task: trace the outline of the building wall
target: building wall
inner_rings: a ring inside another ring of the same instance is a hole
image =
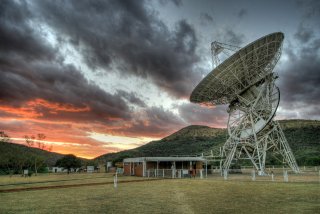
[[[139,162],[141,163],[131,163],[131,171],[130,168],[130,163],[125,163],[123,166],[124,171],[124,175],[128,175],[143,176],[143,163]],[[190,161],[178,161],[174,164],[176,165],[176,169],[184,169],[189,170],[190,168],[198,170],[199,169],[203,169],[203,162],[201,161],[192,162],[192,164],[190,167]],[[163,161],[158,163],[158,168],[159,170],[164,169],[172,169],[173,162],[171,161]],[[154,162],[147,162],[146,165],[146,170],[153,170],[157,169],[157,162],[153,161]]]
[[[137,176],[141,176],[142,178],[143,174],[143,164],[142,163],[140,164],[135,166],[135,174],[133,175]]]
[[[122,174],[126,175],[130,175],[130,163],[125,163],[124,166],[124,173]]]
[[[190,169],[190,161],[180,161],[175,163],[176,169]],[[159,162],[158,167],[158,169],[171,169],[173,163],[169,161],[170,162]],[[203,169],[203,163],[202,161],[192,162],[191,168],[199,169]],[[147,162],[147,169],[157,169],[157,163],[155,162]]]
[[[197,163],[196,161],[196,169],[203,169],[203,162],[198,161]]]
[[[143,164],[141,163],[131,163],[131,171],[130,168],[130,163],[126,163],[123,165],[124,173],[122,174],[127,175],[132,175],[139,176],[143,176]]]

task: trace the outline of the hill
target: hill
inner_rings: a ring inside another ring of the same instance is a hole
[[[34,172],[35,166],[37,166],[37,172],[44,172],[46,171],[45,167],[55,166],[57,160],[61,158],[66,155],[40,149],[38,148],[28,147],[24,145],[17,144],[5,141],[0,141],[0,174],[16,173],[20,173],[24,169],[29,169]],[[83,165],[92,164],[97,165],[91,160],[86,159],[82,158],[79,158],[82,162]]]
[[[64,156],[63,154],[56,153],[31,147],[26,147],[28,146],[13,143],[5,142],[0,142],[0,163],[3,163],[7,160],[3,160],[6,158],[10,158],[10,156],[19,157],[25,157],[36,156],[44,160],[45,164],[48,166],[54,166],[57,160]]]
[[[186,155],[199,155],[202,153],[206,153],[211,150],[218,150],[223,145],[227,138],[227,133],[226,129],[211,128],[206,126],[201,126],[193,125],[184,128],[158,141],[153,141],[137,148],[116,153],[110,153],[97,157],[96,160],[101,161],[111,161],[116,162],[128,157],[159,156]],[[297,160],[298,164],[303,165],[320,165],[320,121],[310,120],[281,120],[280,124]]]

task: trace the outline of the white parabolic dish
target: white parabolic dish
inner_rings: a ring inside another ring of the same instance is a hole
[[[190,97],[190,101],[196,103],[228,104],[237,99],[237,95],[242,93],[253,85],[262,80],[267,76],[271,74],[274,67],[280,57],[281,53],[282,42],[284,38],[284,34],[280,32],[276,32],[263,37],[251,43],[238,51],[214,69],[199,83],[193,91]]]

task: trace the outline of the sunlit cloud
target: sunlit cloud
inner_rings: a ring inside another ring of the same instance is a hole
[[[108,148],[111,147],[116,147],[120,149],[131,149],[142,145],[148,142],[156,140],[160,140],[158,138],[142,137],[134,137],[118,136],[105,134],[101,133],[91,132],[92,133],[87,133],[89,134],[88,137],[98,141],[103,142],[105,143],[104,147]]]
[[[71,104],[65,103],[50,102],[43,99],[37,99],[39,98],[32,100],[27,102],[20,107],[16,107],[8,106],[4,105],[0,106],[0,111],[15,116],[19,116],[25,118],[38,118],[43,116],[44,114],[38,109],[42,107],[48,110],[50,114],[56,114],[59,112],[86,112],[91,110],[88,106],[80,107],[76,107]]]

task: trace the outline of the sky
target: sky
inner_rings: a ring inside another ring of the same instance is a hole
[[[305,119],[320,120],[320,1],[263,1],[165,0],[154,1],[148,0],[106,0],[100,1],[68,0],[36,0],[30,1],[2,0],[0,6],[0,130],[8,134],[15,143],[26,144],[23,137],[43,133],[46,137],[43,142],[55,152],[66,154],[72,153],[85,158],[93,158],[103,154],[135,148],[153,140],[160,139],[188,125],[203,125],[222,128],[226,127],[228,116],[226,112],[227,106],[203,106],[190,103],[189,97],[193,89],[212,69],[210,42],[217,41],[242,47],[263,36],[275,32],[282,31],[285,35],[282,55],[274,71],[280,75],[276,83],[280,87],[281,99],[276,119]]]

